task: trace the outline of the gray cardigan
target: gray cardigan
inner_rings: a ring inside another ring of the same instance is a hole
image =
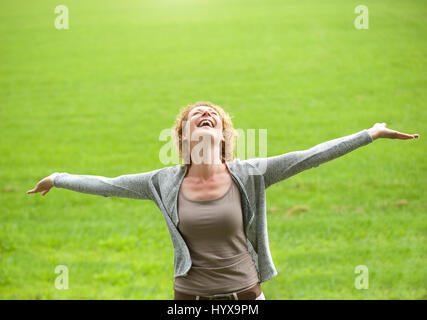
[[[226,163],[232,178],[240,190],[241,194],[243,217],[248,249],[256,265],[260,282],[264,282],[276,276],[277,272],[273,263],[269,248],[267,229],[266,202],[265,191],[268,187],[301,172],[341,156],[359,147],[370,144],[373,140],[368,130],[365,129],[356,133],[321,143],[307,150],[290,152],[276,156],[243,160],[235,159]],[[174,250],[174,277],[185,276],[188,272],[192,263],[188,248],[182,236],[178,230],[177,198],[182,181],[187,172],[187,167],[181,164],[143,173],[122,175],[112,178],[90,175],[77,175],[64,172],[54,175],[54,186],[79,192],[109,197],[120,197],[138,199],[148,199],[154,201],[162,213],[169,231]]]

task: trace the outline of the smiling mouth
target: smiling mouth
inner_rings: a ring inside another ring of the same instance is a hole
[[[206,128],[213,128],[214,126],[214,124],[212,120],[208,119],[202,119],[204,120],[200,121],[197,127]]]

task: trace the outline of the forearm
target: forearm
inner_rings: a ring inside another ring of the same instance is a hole
[[[77,175],[64,172],[62,173],[55,173],[53,176],[53,185],[58,188],[62,188],[78,192],[107,197],[120,197],[136,199],[150,199],[150,195],[147,188],[144,188],[148,173],[124,175],[114,178],[92,175]]]
[[[263,165],[265,165],[265,170],[263,174],[266,187],[290,177],[298,173],[313,167],[317,167],[321,164],[342,156],[360,147],[368,144],[372,142],[373,138],[370,134],[367,129],[365,129],[356,133],[321,143],[307,150],[297,151],[291,152],[276,156],[260,159]]]

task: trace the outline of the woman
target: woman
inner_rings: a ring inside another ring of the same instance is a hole
[[[41,192],[43,196],[54,186],[88,194],[153,200],[162,212],[170,234],[174,249],[174,299],[223,299],[256,300],[265,299],[260,284],[278,275],[269,251],[267,229],[265,191],[271,185],[306,170],[341,156],[357,148],[368,144],[379,138],[402,139],[419,138],[418,134],[407,134],[386,128],[386,123],[376,123],[372,128],[319,144],[307,150],[291,152],[276,156],[244,160],[234,159],[234,130],[229,116],[223,109],[208,102],[198,102],[184,108],[176,120],[174,131],[183,165],[171,166],[144,173],[124,175],[113,178],[89,175],[79,175],[57,172],[41,180],[28,194]]]

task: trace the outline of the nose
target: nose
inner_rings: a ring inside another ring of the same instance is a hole
[[[212,116],[209,110],[204,110],[206,111],[202,112],[202,116],[206,115],[204,114],[207,113],[210,115],[208,116]]]

